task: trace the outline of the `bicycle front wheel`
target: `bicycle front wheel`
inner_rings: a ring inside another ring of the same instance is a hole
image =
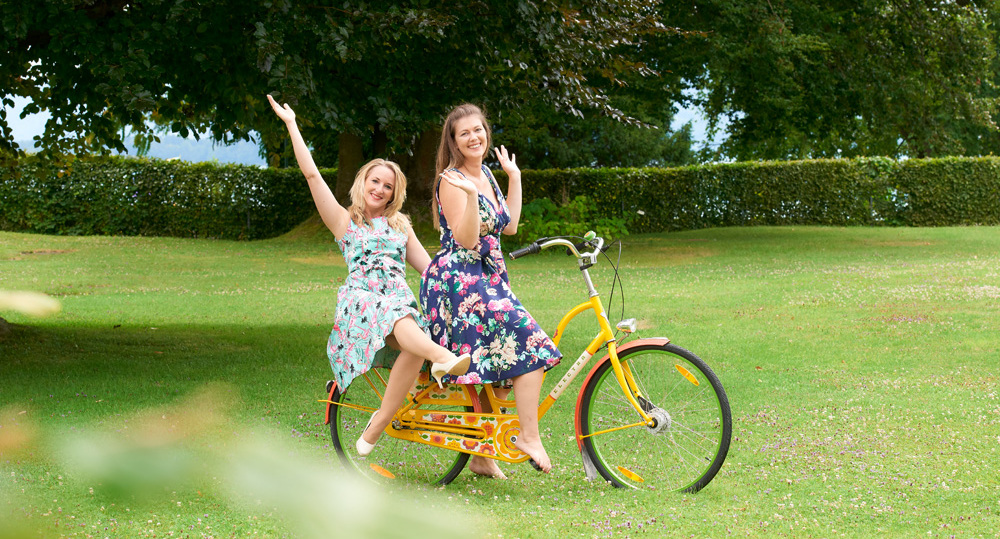
[[[380,436],[373,452],[362,458],[355,449],[355,443],[367,424],[372,412],[380,406],[390,369],[374,368],[353,381],[347,389],[342,391],[338,388],[331,397],[330,427],[333,444],[342,463],[348,468],[377,481],[400,479],[420,483],[443,485],[450,483],[464,468],[469,458],[468,454],[395,438],[389,435],[388,431],[398,426],[393,424]],[[473,407],[459,406],[422,406],[421,410],[464,411],[474,411]]]
[[[643,421],[626,397],[615,376],[610,360],[602,362],[584,388],[579,411],[584,448],[600,475],[616,486],[643,489],[660,489],[696,492],[709,483],[719,471],[728,452],[732,429],[731,414],[727,396],[719,380],[706,363],[689,351],[670,343],[639,345],[624,351],[619,358],[632,374],[639,392],[639,403],[656,422],[655,426],[629,426]]]

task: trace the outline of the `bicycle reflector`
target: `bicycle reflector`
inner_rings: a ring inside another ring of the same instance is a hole
[[[691,383],[696,386],[699,386],[700,384],[696,378],[686,369],[682,366],[678,364],[675,364],[675,367],[681,375],[685,378]]]
[[[644,482],[644,479],[630,470],[619,465],[617,468],[618,471],[631,480],[637,482]]]
[[[368,464],[371,469],[380,475],[389,479],[396,479],[396,477],[393,473],[382,467],[374,463]]]

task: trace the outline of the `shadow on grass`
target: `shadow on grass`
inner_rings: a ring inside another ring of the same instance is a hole
[[[233,389],[234,399],[241,400],[241,410],[236,415],[293,412],[316,407],[315,399],[323,397],[323,386],[331,375],[325,352],[325,330],[315,327],[292,326],[176,325],[151,327],[67,325],[39,323],[35,325],[9,324],[10,333],[0,339],[0,367],[5,383],[0,392],[0,404],[25,403],[59,417],[65,412],[57,403],[67,403],[66,399],[84,399],[94,404],[73,412],[94,420],[103,415],[163,404],[206,384],[223,382]]]

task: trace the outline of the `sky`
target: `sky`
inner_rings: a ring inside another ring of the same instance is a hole
[[[43,132],[45,123],[49,117],[49,113],[42,113],[30,115],[23,120],[19,117],[25,105],[29,102],[26,98],[13,97],[15,104],[13,108],[3,107],[7,113],[7,120],[12,130],[15,141],[30,141],[34,136],[39,135]],[[672,123],[672,129],[676,130],[689,121],[692,122],[694,143],[695,148],[701,147],[705,142],[706,136],[705,132],[706,120],[699,110],[686,108],[680,110],[675,116]],[[225,147],[211,148],[212,142],[205,137],[197,143],[198,147],[205,145],[212,149],[201,148],[197,155],[205,155],[206,152],[221,163],[235,163],[259,165],[264,165],[263,159],[257,158],[247,158],[248,152],[227,152]],[[149,155],[157,157],[177,157],[189,161],[194,160],[184,155],[172,156],[161,156],[156,154],[155,144]]]
[[[187,141],[177,138],[184,145],[172,144],[152,145],[148,155],[165,159],[176,158],[191,162],[204,161],[217,161],[221,164],[232,163],[265,166],[264,160],[257,155],[257,145],[249,142],[241,142],[231,146],[214,145],[208,136],[204,136],[196,142],[193,138]],[[34,136],[42,134],[45,123],[51,116],[46,112],[30,115],[24,119],[20,118],[21,112],[29,100],[21,97],[14,97],[15,107],[3,107],[7,112],[7,120],[11,128],[15,142],[31,141]]]
[[[13,132],[15,140],[27,140],[43,131],[45,122],[49,116],[47,113],[30,115],[24,119],[20,119],[21,112],[29,100],[25,98],[14,96],[13,100],[15,104],[13,108],[4,106],[4,109],[7,113],[7,120]]]

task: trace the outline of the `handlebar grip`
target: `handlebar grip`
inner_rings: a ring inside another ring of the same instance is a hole
[[[510,259],[515,259],[531,254],[535,254],[539,253],[541,249],[537,242],[533,243],[520,249],[515,250],[509,253]]]
[[[588,235],[592,235],[593,237],[589,239],[585,239],[584,241],[574,244],[578,251],[582,252],[586,250],[588,247],[592,247],[596,246],[596,243],[591,243],[595,239],[597,239],[593,232],[588,232]],[[611,246],[612,242],[605,242],[601,248],[601,252],[606,252]],[[573,254],[568,252],[567,254]]]

